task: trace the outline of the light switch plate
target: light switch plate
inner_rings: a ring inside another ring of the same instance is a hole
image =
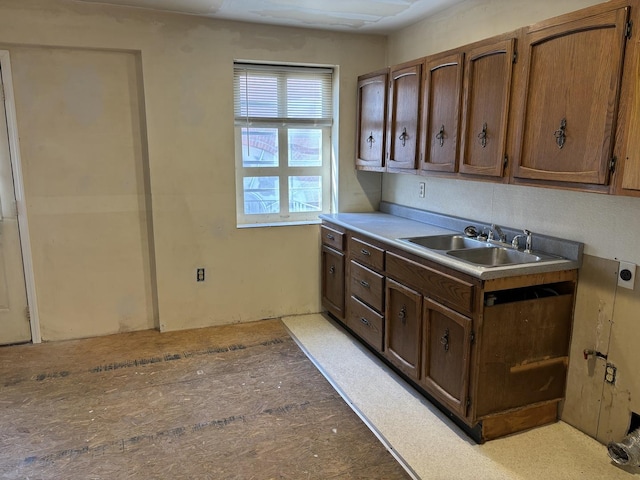
[[[634,288],[636,272],[636,264],[620,261],[618,272],[618,286],[629,289],[633,290]]]

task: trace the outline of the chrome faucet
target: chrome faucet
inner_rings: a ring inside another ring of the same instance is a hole
[[[519,246],[519,238],[526,237],[526,241],[524,253],[532,253],[532,232],[526,229],[524,229],[522,234],[515,235],[512,241],[512,247],[518,250]]]
[[[494,240],[494,231],[498,236],[498,238],[500,242],[506,242],[506,236],[498,225],[494,224],[492,224],[489,230],[488,236],[487,240]]]

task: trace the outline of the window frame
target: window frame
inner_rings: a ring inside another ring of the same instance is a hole
[[[319,215],[332,212],[335,199],[332,187],[333,181],[333,148],[332,137],[335,126],[333,105],[335,101],[336,68],[324,66],[260,64],[235,61],[234,66],[234,117],[236,208],[236,220],[238,228],[314,224],[320,222]],[[282,88],[277,87],[278,107],[278,116],[250,116],[247,104],[242,105],[242,98],[247,99],[239,91],[242,87],[240,80],[243,71],[253,75],[276,76],[273,72],[277,72],[278,80],[285,80],[291,78],[281,72],[292,72],[292,78],[305,74],[319,72],[325,75],[329,74],[329,94],[323,89],[322,113],[320,117],[289,117],[283,115]],[[276,129],[278,145],[278,166],[245,166],[243,150],[243,130],[259,128]],[[279,212],[245,213],[245,177],[277,177],[279,188]],[[288,136],[291,129],[312,129],[320,131],[321,161],[319,166],[289,166],[289,145]],[[290,179],[297,176],[308,177],[320,177],[321,208],[319,210],[300,212],[290,211],[290,203],[293,199],[289,186]],[[328,97],[331,103],[328,110],[324,109]],[[327,119],[326,110],[330,115]]]

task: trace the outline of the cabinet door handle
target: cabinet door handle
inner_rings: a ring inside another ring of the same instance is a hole
[[[360,281],[361,286],[365,287],[366,288],[370,288],[370,287],[369,283],[363,280]]]
[[[361,249],[361,254],[365,255],[366,256],[370,256],[371,254],[368,250],[364,249]]]
[[[443,346],[445,351],[448,351],[449,349],[449,328],[445,329],[444,335],[441,337],[440,342]]]
[[[367,139],[367,144],[368,142],[371,150],[373,146],[373,143],[375,143],[375,140],[373,136],[372,131]]]
[[[478,134],[478,137],[483,148],[485,148],[487,144],[487,124],[486,121],[483,125],[482,131]]]
[[[362,317],[360,319],[361,323],[362,323],[367,326],[370,326],[370,323],[366,318]]]
[[[326,236],[328,239],[334,241],[332,240],[336,240],[335,239],[334,235],[330,234],[327,234]]]
[[[444,145],[444,139],[445,133],[444,135],[445,129],[444,125],[442,125],[439,131],[439,132],[435,137],[439,142],[440,147],[443,147]]]
[[[336,274],[335,273],[335,266],[333,265],[331,265],[329,269],[329,273],[332,275]]]
[[[403,325],[406,324],[406,320],[407,314],[406,309],[406,305],[403,305],[401,308],[399,313],[398,316],[403,324]]]
[[[560,149],[562,149],[565,143],[566,139],[566,130],[567,122],[565,117],[561,121],[559,129],[554,132],[554,136],[556,141],[556,143]]]
[[[405,147],[406,145],[406,141],[409,137],[409,136],[406,130],[406,126],[405,128],[404,126],[403,131],[399,137],[399,141],[400,139],[402,142],[402,146]]]

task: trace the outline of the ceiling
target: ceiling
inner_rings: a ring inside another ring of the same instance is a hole
[[[77,0],[82,2],[108,4],[181,13],[223,19],[275,25],[377,34],[387,34],[412,24],[437,12],[465,0]]]

